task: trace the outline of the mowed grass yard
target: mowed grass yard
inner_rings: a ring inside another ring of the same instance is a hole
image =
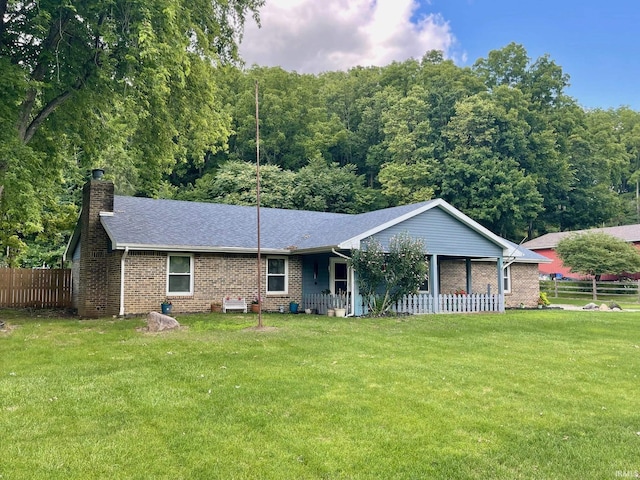
[[[39,317],[0,311],[7,328],[0,332],[0,479],[317,479],[518,479],[595,479],[634,478],[640,471],[640,312],[510,311],[502,315],[440,315],[377,319],[350,319],[300,315],[264,315],[269,331],[254,331],[257,315],[222,314],[178,316],[182,330],[157,334],[141,332],[145,319],[91,320]]]

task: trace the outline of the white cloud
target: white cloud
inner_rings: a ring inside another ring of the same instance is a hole
[[[344,70],[354,66],[383,66],[395,61],[402,61],[412,57],[418,59],[431,49],[441,50],[448,54],[455,42],[448,23],[439,15],[431,14],[414,18],[419,5],[417,0],[266,0],[266,5],[260,12],[262,28],[258,29],[252,19],[247,22],[240,53],[247,65],[280,66],[287,70],[303,73],[318,73],[323,71]]]

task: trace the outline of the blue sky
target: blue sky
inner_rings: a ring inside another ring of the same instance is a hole
[[[534,2],[513,0],[432,0],[429,5],[425,1],[415,15],[438,12],[448,21],[457,43],[452,50],[455,57],[465,52],[469,66],[478,58],[486,57],[489,51],[501,48],[511,42],[523,44],[532,60],[546,53],[569,74],[571,85],[567,92],[586,108],[615,108],[621,105],[627,105],[636,110],[640,110],[640,2],[619,0],[600,1],[586,0],[579,1],[569,0],[539,0]]]
[[[357,65],[385,65],[391,62],[421,57],[427,50],[438,49],[461,66],[470,66],[479,58],[486,57],[491,50],[499,49],[512,42],[523,44],[532,60],[547,53],[570,77],[570,86],[566,91],[585,108],[615,108],[624,105],[640,111],[640,0],[555,0],[522,1],[513,0],[266,0],[266,5],[261,12],[262,28],[258,30],[251,21],[246,25],[245,36],[240,52],[248,65],[278,66],[302,73],[316,73],[329,70],[344,70]]]

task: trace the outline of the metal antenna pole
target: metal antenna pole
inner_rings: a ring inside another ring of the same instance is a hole
[[[257,218],[257,276],[258,298],[258,328],[263,328],[262,317],[262,302],[261,279],[261,252],[260,229],[260,155],[259,118],[259,104],[258,95],[259,89],[258,82],[256,79],[255,86],[256,120],[256,196]]]

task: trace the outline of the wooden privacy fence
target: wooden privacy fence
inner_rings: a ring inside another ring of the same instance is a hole
[[[640,300],[640,280],[622,281],[607,281],[593,282],[592,280],[578,281],[558,279],[548,280],[540,281],[540,291],[554,297],[576,298],[605,299],[616,299],[623,300],[625,296],[629,301],[636,301]]]
[[[24,269],[0,268],[0,307],[17,308],[66,308],[71,307],[72,282],[70,269]]]

